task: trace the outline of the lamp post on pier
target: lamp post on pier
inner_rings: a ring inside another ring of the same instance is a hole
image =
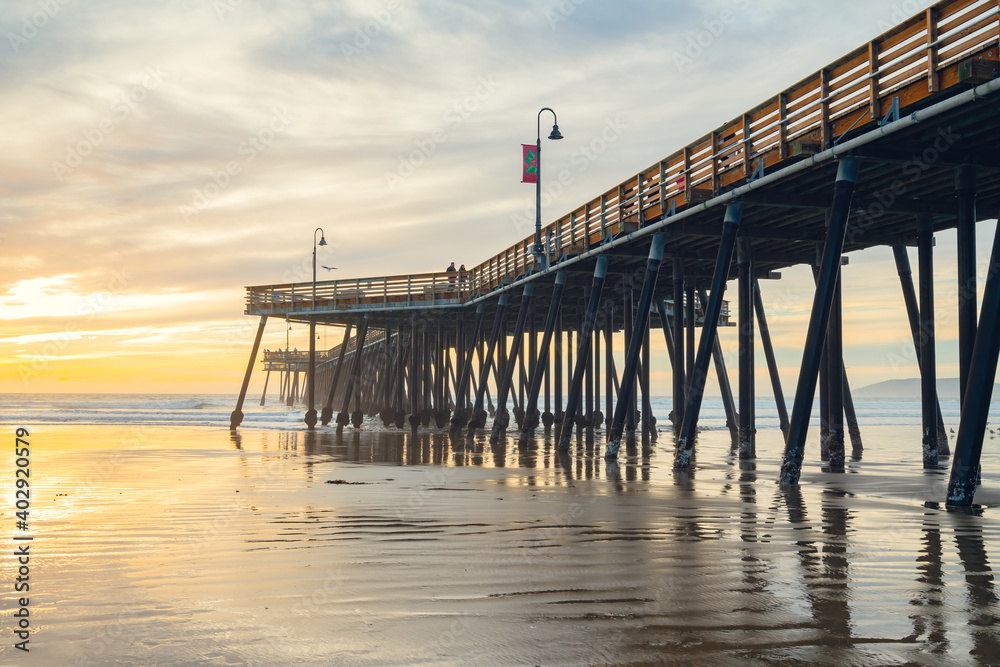
[[[308,408],[304,420],[310,430],[314,428],[318,420],[315,408],[316,350],[316,323],[315,314],[309,317],[309,333],[310,337],[308,363]],[[314,243],[312,259],[312,270],[313,274],[312,289],[312,311],[316,310],[316,265],[317,246],[326,246],[325,233],[319,226],[314,231]],[[317,244],[316,232],[320,232],[320,238]]]
[[[540,117],[545,110],[552,113],[554,121],[553,127],[548,139],[553,140],[559,140],[564,139],[558,128],[556,113],[551,108],[545,107],[539,111],[537,119],[536,158],[536,176],[535,180],[536,188],[536,208],[535,237],[533,251],[537,268],[546,268],[542,258],[545,253],[541,235],[541,160]]]

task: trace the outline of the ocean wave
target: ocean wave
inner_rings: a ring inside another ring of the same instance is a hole
[[[36,424],[126,424],[198,425],[227,428],[238,398],[232,395],[120,394],[0,394],[0,424],[18,426]],[[860,426],[912,426],[921,424],[920,402],[857,400],[856,405]],[[290,407],[276,402],[260,407],[257,401],[247,401],[242,409],[244,413],[243,428],[303,428],[304,408],[300,404]],[[706,399],[701,412],[700,429],[713,431],[726,429],[726,414],[720,399]],[[757,428],[777,428],[779,424],[775,402],[763,399],[757,403]],[[653,397],[651,403],[660,431],[669,431],[671,427],[669,416],[673,403],[669,397]],[[960,413],[958,401],[941,401],[946,426],[957,427]],[[990,416],[991,423],[1000,423],[1000,403],[994,403]],[[816,426],[819,422],[819,410],[814,406],[809,425]]]

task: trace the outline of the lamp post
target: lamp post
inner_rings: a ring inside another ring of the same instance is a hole
[[[554,124],[548,139],[553,140],[559,140],[564,139],[558,128],[556,113],[550,108],[546,107],[539,110],[537,121],[536,160],[536,206],[535,239],[533,251],[537,265],[541,268],[545,268],[541,257],[545,254],[541,236],[541,152],[540,129],[540,117],[545,110],[552,113],[554,120]]]
[[[315,314],[309,317],[309,336],[310,334],[308,365],[308,408],[304,420],[310,430],[314,428],[318,420],[315,408],[316,350],[316,323]],[[321,228],[317,227],[314,231],[314,243],[312,261],[313,276],[312,293],[312,308],[315,312],[316,304],[316,262],[317,246],[326,246],[325,233]],[[316,235],[317,231],[321,234],[317,245]]]

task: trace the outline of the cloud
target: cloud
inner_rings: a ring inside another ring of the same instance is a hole
[[[533,141],[539,108],[555,108],[566,140],[543,149],[543,174],[570,173],[573,181],[542,211],[546,222],[567,212],[877,35],[877,22],[893,13],[892,0],[847,0],[832,14],[824,3],[715,0],[711,2],[558,0],[468,3],[449,0],[320,3],[303,0],[69,0],[15,52],[8,40],[40,9],[37,0],[15,0],[0,7],[0,124],[9,129],[0,140],[0,248],[8,258],[0,272],[1,317],[18,324],[4,334],[10,345],[42,344],[79,319],[80,303],[113,290],[116,303],[78,325],[81,331],[114,331],[148,326],[170,330],[153,341],[168,350],[195,335],[185,327],[242,318],[244,286],[309,279],[312,229],[323,226],[331,245],[320,250],[341,277],[419,272],[445,267],[451,259],[472,267],[527,235],[510,217],[533,205],[534,191],[518,182],[518,143]],[[773,333],[789,367],[801,343],[811,297],[808,279],[765,286]],[[896,304],[898,287],[882,256],[870,263],[881,289],[851,294],[850,326],[874,327],[880,298]],[[617,118],[625,129],[584,169],[576,159]],[[690,67],[678,71],[673,56],[707,30],[713,38]],[[421,163],[392,191],[385,178],[423,149]],[[75,153],[88,153],[62,179],[56,166]],[[115,271],[129,276],[128,283],[109,289]],[[488,94],[476,96],[484,79],[497,82]],[[279,131],[271,124],[278,113],[288,115]],[[96,333],[89,345],[100,346],[111,338]],[[163,72],[162,80],[151,86],[150,70]],[[728,9],[734,19],[717,26]]]

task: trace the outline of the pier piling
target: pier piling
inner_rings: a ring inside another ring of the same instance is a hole
[[[777,363],[773,348],[758,280],[755,275],[753,282],[754,295],[753,295],[756,318],[769,375],[779,420],[779,424],[783,435],[787,438],[788,428],[788,417],[787,408],[778,371]]]
[[[738,282],[738,331],[739,365],[739,457],[744,460],[756,458],[755,421],[755,357],[754,350],[755,340],[753,288],[754,274],[750,236],[743,234],[738,237],[737,248]]]
[[[468,425],[468,435],[472,436],[475,430],[485,426],[487,415],[483,409],[484,395],[488,390],[487,385],[494,352],[506,323],[506,312],[508,300],[508,292],[503,292],[500,296],[487,350],[480,369],[478,380],[478,389],[472,415]]]
[[[937,410],[936,368],[936,345],[934,312],[933,245],[933,220],[929,214],[917,214],[920,315],[920,361],[923,440],[923,465],[925,469],[937,468],[939,461]]]
[[[689,467],[697,432],[697,427],[711,356],[717,346],[718,326],[721,314],[723,297],[734,250],[738,239],[747,238],[738,236],[742,215],[742,205],[732,203],[726,210],[719,250],[706,304],[704,291],[701,296],[704,309],[704,322],[691,376],[690,392],[685,405],[683,422],[680,430],[674,464],[675,469],[685,469]],[[724,384],[728,387],[728,378]],[[722,367],[721,374],[726,373]]]
[[[572,377],[568,394],[564,419],[560,428],[559,447],[560,451],[568,451],[574,421],[577,414],[580,402],[582,386],[584,382],[588,363],[591,358],[591,342],[608,266],[608,255],[600,255],[598,259],[595,268],[584,322],[578,338],[579,345],[576,365]]]
[[[549,354],[553,333],[557,323],[562,301],[562,296],[567,280],[567,271],[559,271],[556,275],[544,330],[528,391],[525,406],[525,416],[518,445],[525,448],[539,422],[539,412],[537,406],[539,392],[543,377],[547,378],[547,373]]]
[[[686,401],[685,390],[686,383],[685,374],[683,305],[684,295],[683,285],[684,263],[682,258],[675,256],[672,261],[673,297],[672,339],[674,350],[672,364],[673,387],[672,387],[673,427],[675,434],[679,434],[683,421]]]
[[[507,428],[510,418],[506,406],[515,369],[520,358],[520,353],[524,338],[524,332],[532,300],[533,283],[526,283],[523,289],[509,356],[507,362],[502,369],[502,376],[498,378],[497,401],[497,413],[493,423],[490,444],[497,444],[500,436]]]
[[[846,158],[839,163],[826,241],[823,250],[818,282],[808,325],[803,357],[791,414],[780,478],[782,486],[796,485],[800,479],[805,443],[821,359],[822,343],[828,325],[836,277],[839,272],[846,234],[851,202],[860,171],[860,162],[855,158]]]
[[[244,416],[242,409],[248,388],[253,368],[257,355],[267,320],[267,315],[262,315],[260,319],[257,331],[251,352],[238,400],[234,410],[231,414],[230,429],[235,430],[242,422]]]
[[[358,382],[362,367],[361,363],[363,356],[364,346],[369,324],[369,317],[367,314],[360,317],[358,328],[357,341],[354,354],[351,371],[349,375],[343,398],[342,407],[337,417],[337,432],[341,434],[345,426],[351,422],[350,403],[355,386]]]
[[[634,412],[634,402],[632,397],[636,382],[636,374],[642,338],[637,332],[643,331],[648,324],[650,308],[657,276],[663,256],[666,234],[661,232],[654,235],[650,247],[643,284],[635,320],[632,330],[633,334],[629,340],[612,427],[608,437],[605,459],[617,459],[625,423],[626,412]]]
[[[971,360],[968,381],[970,386],[978,389],[968,392],[962,403],[961,420],[955,444],[948,490],[947,505],[951,507],[967,508],[972,506],[979,475],[981,455],[1000,351],[1000,224],[998,224],[994,239],[978,325]]]

